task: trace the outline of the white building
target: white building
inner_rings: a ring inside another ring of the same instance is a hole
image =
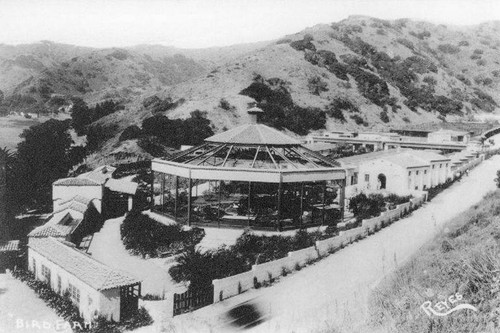
[[[46,282],[53,290],[62,295],[67,294],[79,310],[81,316],[89,322],[101,316],[113,321],[119,321],[125,319],[138,308],[138,301],[140,294],[141,282],[128,274],[111,268],[76,249],[71,243],[50,237],[46,238],[30,238],[28,245],[28,260],[29,270],[35,274],[36,279]]]
[[[469,132],[440,129],[440,130],[433,132],[429,133],[427,138],[429,143],[458,143],[467,144],[470,140],[471,136]]]
[[[430,188],[445,183],[448,178],[450,172],[451,164],[451,159],[438,153],[434,151],[424,150],[405,150],[406,152],[430,165],[430,172],[427,176],[425,183],[426,188]]]
[[[102,205],[104,190],[104,184],[88,178],[80,177],[68,178],[60,179],[53,183],[52,190],[53,188],[52,197],[54,211],[58,211],[61,205],[73,199],[77,195],[93,202],[97,210],[102,214]]]
[[[101,228],[104,221],[94,204],[94,200],[90,200],[81,196],[76,196],[69,200],[58,201],[58,206],[54,212],[50,215],[45,224],[36,228],[28,234],[28,237],[33,237],[37,238],[44,237],[52,237],[71,242],[75,244],[79,244],[85,236],[89,235],[97,231]]]
[[[53,191],[52,195],[54,211],[58,210],[61,203],[66,202],[77,196],[85,198],[92,201],[99,212],[109,218],[119,216],[132,209],[134,197],[138,188],[138,184],[134,182],[122,179],[116,179],[112,178],[113,172],[117,169],[110,166],[103,166],[91,171],[80,175],[76,177],[60,179],[53,183]]]
[[[384,190],[401,195],[407,195],[414,191],[421,191],[445,182],[449,174],[450,158],[438,154],[433,152],[426,152],[407,149],[389,149],[391,150],[380,151],[343,158],[337,160],[341,165],[347,169],[347,181],[346,196],[349,197],[364,191],[373,191]]]

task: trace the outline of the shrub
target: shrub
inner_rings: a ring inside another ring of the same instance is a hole
[[[308,79],[308,88],[311,93],[319,96],[321,92],[325,92],[328,91],[328,86],[326,82],[322,80],[320,76],[315,76],[313,77]]]
[[[366,127],[368,124],[362,117],[357,114],[354,114],[349,117],[354,120],[357,125],[362,125]]]
[[[390,97],[390,93],[386,82],[374,74],[356,67],[349,67],[348,71],[356,80],[358,89],[362,95],[371,101],[375,104],[379,106],[385,105],[387,101]]]
[[[486,111],[487,112],[493,112],[498,105],[497,104],[495,100],[489,95],[481,90],[476,88],[474,92],[477,97],[478,98],[473,98],[470,100],[471,104],[482,110]]]
[[[345,54],[340,56],[341,60],[348,65],[357,67],[361,67],[365,69],[370,69],[368,62],[365,58],[356,56],[357,55],[349,54]]]
[[[473,54],[477,55],[481,55],[485,52],[483,50],[479,49],[475,49],[473,52]]]
[[[349,77],[347,76],[348,72],[348,67],[345,66],[345,65],[338,63],[336,63],[331,65],[330,64],[329,71],[332,73],[340,80],[349,81]]]
[[[471,81],[463,75],[461,74],[456,75],[457,79],[464,83],[465,85],[469,86],[471,85]]]
[[[392,204],[397,205],[398,205],[409,202],[409,201],[412,197],[412,195],[402,196],[392,193],[390,193],[385,197],[385,201]]]
[[[412,121],[407,117],[406,116],[402,118],[403,121],[407,123],[410,123]]]
[[[461,41],[457,44],[460,46],[468,46],[470,45],[468,41],[464,40]]]
[[[428,31],[424,30],[424,31],[417,33],[413,31],[410,31],[410,35],[414,36],[422,40],[425,40],[423,39],[431,37],[431,33]]]
[[[127,140],[136,139],[140,137],[142,133],[141,129],[136,125],[132,125],[128,127],[122,132],[122,133],[119,138],[119,141],[123,141]]]
[[[390,121],[390,119],[386,111],[385,110],[380,113],[380,119],[385,123],[391,122]]]
[[[494,179],[496,184],[497,188],[500,188],[500,171],[499,169],[496,173],[496,176],[498,176]]]
[[[139,211],[135,210],[127,215],[120,228],[122,241],[126,249],[137,255],[156,257],[159,255],[159,250],[169,249],[174,244],[181,244],[180,248],[170,250],[171,254],[175,254],[183,251],[188,248],[192,248],[201,241],[205,234],[203,229],[195,228],[185,232],[180,226],[176,224],[167,226],[156,221]]]
[[[233,106],[226,100],[227,99],[221,98],[219,102],[219,107],[227,111],[233,111],[237,108]]]
[[[457,46],[450,44],[442,44],[438,45],[438,50],[444,53],[449,54],[455,54],[460,52],[460,48]]]
[[[436,79],[432,76],[428,75],[430,76],[426,76],[423,78],[423,82],[424,82],[431,86],[435,86],[437,83]]]
[[[369,218],[377,216],[382,212],[385,205],[384,197],[380,194],[371,194],[367,196],[363,193],[361,193],[353,197],[352,197],[349,203],[349,208],[357,219],[358,221],[360,220]]]
[[[343,113],[341,109],[335,108],[330,108],[332,109],[327,109],[326,112],[329,116],[334,118],[338,120],[343,123],[347,121],[346,120]]]
[[[289,44],[293,41],[291,39],[287,38],[283,38],[279,40],[276,43],[277,45],[282,44]]]
[[[293,48],[299,51],[303,51],[307,50],[316,51],[316,48],[312,42],[314,40],[312,36],[310,34],[306,34],[303,38],[302,40],[295,41],[290,43],[289,45]]]
[[[397,42],[411,50],[414,50],[415,48],[413,42],[405,38],[399,38],[395,40]]]
[[[485,66],[486,64],[486,60],[482,59],[480,59],[475,63],[479,66]]]

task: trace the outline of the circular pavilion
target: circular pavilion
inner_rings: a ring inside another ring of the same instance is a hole
[[[264,111],[253,107],[248,112],[250,116],[250,123],[210,137],[201,145],[179,153],[168,160],[156,159],[152,160],[154,210],[170,217],[181,223],[225,227],[248,227],[265,230],[279,230],[335,223],[343,218],[344,208],[344,193],[346,173],[337,163],[302,146],[301,142],[265,125],[258,123],[257,116]]]

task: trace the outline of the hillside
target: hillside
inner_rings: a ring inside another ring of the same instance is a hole
[[[96,49],[60,44],[45,41],[37,44],[13,46],[0,45],[0,89],[4,98],[3,107],[9,111],[27,110],[46,112],[52,111],[64,101],[60,100],[75,96],[82,97],[89,103],[95,103],[107,99],[114,99],[128,103],[147,91],[152,91],[190,79],[205,72],[205,68],[193,60],[179,53],[172,48],[165,48],[162,53],[153,55],[128,49]]]
[[[371,326],[367,331],[378,332],[432,333],[436,332],[498,332],[499,324],[497,320],[500,302],[500,279],[498,275],[500,264],[498,258],[498,242],[500,238],[498,219],[500,192],[497,190],[488,194],[477,204],[445,225],[441,233],[419,251],[411,260],[400,267],[374,290],[371,296],[370,312]],[[463,310],[444,316],[437,316],[428,310],[424,311],[422,305],[428,301],[436,313],[441,314],[458,305],[466,303],[474,306],[478,311]],[[458,295],[458,303],[452,304],[449,297]],[[445,310],[435,305],[439,302],[447,302]]]
[[[201,110],[212,122],[216,132],[246,122],[247,105],[256,102],[266,112],[265,121],[274,126],[301,135],[325,129],[378,130],[424,123],[466,119],[498,110],[500,73],[500,22],[489,22],[477,26],[453,27],[403,19],[391,21],[359,16],[354,16],[337,23],[317,25],[275,41],[229,47],[194,50],[184,50],[158,45],[143,45],[120,49],[92,49],[44,42],[35,45],[10,47],[0,44],[0,75],[6,78],[0,85],[6,97],[3,104],[22,105],[28,102],[50,104],[50,95],[81,96],[89,105],[110,98],[125,104],[125,109],[100,119],[97,124],[104,126],[113,125],[112,132],[116,135],[105,145],[103,155],[119,149],[118,136],[129,125],[140,125],[144,119],[156,114],[164,114],[171,118],[187,118],[192,111]]]
[[[352,17],[344,21],[330,25],[319,25],[281,39],[255,51],[235,58],[216,68],[204,77],[191,80],[163,90],[158,96],[186,99],[186,103],[168,113],[174,117],[183,117],[190,111],[198,109],[206,111],[219,129],[240,122],[247,104],[254,100],[239,93],[251,85],[257,77],[270,87],[277,84],[288,91],[294,103],[303,107],[316,107],[330,114],[326,128],[379,128],[467,116],[479,112],[493,112],[496,107],[500,76],[500,65],[498,60],[500,41],[499,35],[500,23],[489,23],[474,27],[458,28],[406,20],[386,21],[365,17]],[[234,106],[236,110],[225,110],[218,107],[222,97]],[[385,109],[387,117],[380,115]]]

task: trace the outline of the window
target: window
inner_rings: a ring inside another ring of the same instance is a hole
[[[408,176],[411,176],[412,172],[410,170],[408,173]]]
[[[432,169],[436,168],[435,167],[435,165],[432,165]]]
[[[442,164],[440,164],[439,167],[442,168]]]
[[[51,272],[49,268],[42,264],[42,275],[49,284],[50,284],[51,274]]]
[[[417,169],[416,174],[417,175],[419,175],[419,171]]]
[[[58,293],[61,293],[62,287],[61,278],[58,274],[57,279],[57,289]]]
[[[427,170],[424,170],[424,175],[427,174]]]
[[[74,286],[70,283],[69,284],[68,290],[70,295],[70,296],[75,302],[79,304],[80,302],[80,290]]]
[[[36,262],[36,261],[33,257],[33,272],[35,276],[35,279],[37,275]]]
[[[445,167],[448,168],[448,163],[446,163]]]
[[[365,174],[365,182],[369,182],[370,176],[369,178],[369,174]]]
[[[351,178],[351,185],[356,185],[358,182],[358,173],[356,172],[355,171]]]

